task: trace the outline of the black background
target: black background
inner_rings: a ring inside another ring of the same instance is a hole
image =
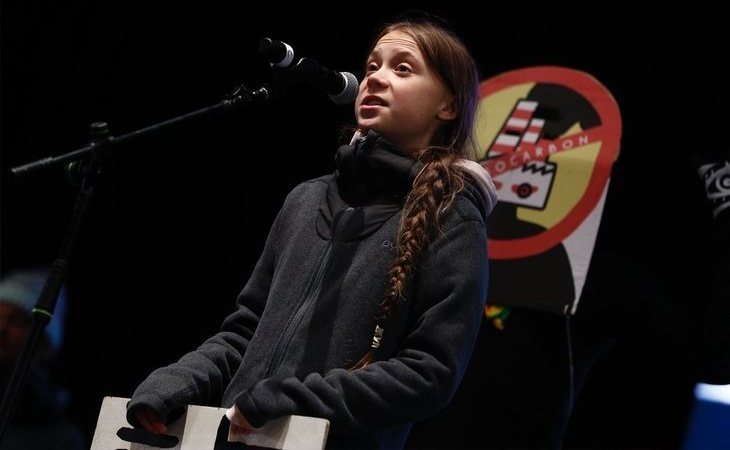
[[[472,50],[484,80],[507,70],[538,65],[566,66],[590,73],[608,88],[617,99],[624,125],[621,154],[614,168],[596,252],[630,263],[656,281],[666,295],[671,322],[652,323],[654,315],[627,305],[619,318],[595,316],[605,327],[616,321],[644,331],[621,343],[598,363],[579,401],[569,434],[571,445],[633,448],[642,433],[646,447],[664,448],[679,445],[693,380],[691,361],[682,352],[702,310],[712,253],[711,216],[689,155],[726,153],[727,51],[719,50],[722,25],[718,11],[670,11],[638,17],[634,11],[588,12],[520,7],[497,10],[450,4],[428,8],[448,21]],[[231,307],[259,254],[268,228],[286,193],[297,183],[332,170],[341,127],[352,123],[352,106],[335,106],[318,90],[301,87],[283,99],[233,114],[194,122],[118,148],[105,166],[106,177],[85,220],[69,273],[70,309],[62,357],[64,378],[72,393],[72,416],[90,437],[104,395],[127,396],[151,369],[174,360],[213,332]],[[239,82],[255,88],[270,80],[269,66],[256,49],[260,38],[270,37],[291,43],[299,55],[313,57],[328,67],[355,73],[359,77],[370,39],[380,23],[412,5],[296,6],[162,2],[27,2],[11,0],[2,2],[2,222],[0,254],[1,271],[52,262],[61,244],[76,193],[59,170],[22,183],[7,172],[10,167],[79,148],[87,142],[90,122],[106,121],[115,136],[218,102]],[[610,274],[611,266],[597,262],[591,270]]]

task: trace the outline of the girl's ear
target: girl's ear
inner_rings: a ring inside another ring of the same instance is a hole
[[[457,116],[453,98],[452,98],[444,104],[437,114],[437,118],[444,121],[454,120]]]

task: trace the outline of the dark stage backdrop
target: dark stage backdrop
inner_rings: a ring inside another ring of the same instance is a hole
[[[654,320],[655,305],[636,308],[629,302],[601,316],[602,307],[584,300],[579,308],[594,308],[593,318],[611,337],[630,327],[630,337],[599,361],[579,400],[567,441],[575,446],[635,446],[639,434],[655,435],[647,445],[679,445],[693,380],[686,336],[696,325],[707,290],[708,257],[712,255],[711,216],[689,157],[693,151],[725,145],[727,84],[726,51],[715,50],[720,34],[719,13],[676,15],[661,21],[634,15],[634,11],[614,11],[608,16],[561,11],[527,11],[520,7],[498,11],[442,4],[429,10],[448,20],[471,48],[484,79],[512,69],[540,65],[560,65],[591,73],[615,95],[624,123],[621,153],[614,169],[595,254],[626,262],[656,282],[666,297],[666,319]],[[91,437],[103,395],[128,396],[149,370],[173,361],[213,332],[230,309],[260,252],[269,226],[288,191],[299,182],[331,171],[341,128],[353,123],[352,106],[336,106],[317,90],[302,87],[281,100],[228,115],[195,122],[116,149],[105,167],[107,174],[97,192],[74,252],[68,281],[70,304],[61,370],[72,397],[71,416]],[[406,6],[357,3],[346,7],[288,7],[272,2],[252,8],[249,2],[66,2],[2,0],[2,169],[0,265],[2,272],[52,261],[60,247],[76,192],[59,171],[21,183],[8,174],[8,168],[40,158],[64,153],[86,144],[90,122],[106,121],[115,136],[218,102],[238,83],[257,87],[271,78],[267,63],[256,49],[261,37],[288,41],[300,55],[313,57],[328,67],[361,75],[366,50],[377,25]],[[610,279],[611,264],[593,266]],[[641,420],[643,429],[626,425]]]

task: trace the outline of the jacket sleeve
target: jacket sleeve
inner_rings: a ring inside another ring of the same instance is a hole
[[[454,226],[432,243],[423,258],[414,282],[412,310],[416,317],[393,357],[375,362],[359,370],[335,369],[325,374],[311,373],[303,377],[271,378],[262,380],[236,398],[235,403],[252,425],[259,426],[271,419],[291,414],[296,414],[327,418],[339,433],[354,434],[390,428],[430,416],[448,403],[455,392],[469,360],[478,332],[487,291],[488,267],[485,226],[483,220],[466,220]]]
[[[135,413],[137,408],[148,407],[157,412],[163,420],[167,421],[170,413],[189,404],[218,404],[225,388],[238,368],[248,345],[255,331],[266,302],[275,265],[276,255],[274,241],[277,225],[281,220],[283,208],[279,213],[271,228],[262,253],[248,281],[238,296],[235,311],[225,319],[219,332],[207,340],[195,350],[186,354],[175,363],[155,370],[137,387],[128,405],[127,418],[130,423],[136,425]]]

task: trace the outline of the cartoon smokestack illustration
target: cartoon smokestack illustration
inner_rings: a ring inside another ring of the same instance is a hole
[[[555,174],[556,164],[549,162],[531,160],[523,165],[516,169],[506,171],[494,176],[499,201],[537,209],[544,209]],[[542,118],[534,117],[539,102],[526,100],[519,100],[506,120],[487,153],[487,161],[502,155],[516,151],[522,143],[534,145],[539,141],[545,122]]]

